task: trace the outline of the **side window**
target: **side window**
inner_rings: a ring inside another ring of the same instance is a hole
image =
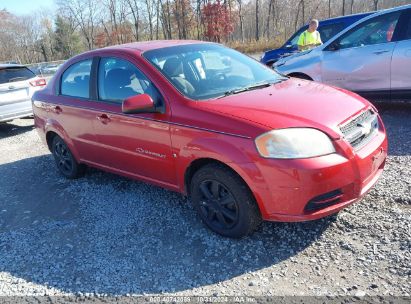
[[[322,42],[324,43],[341,31],[343,28],[344,30],[344,23],[340,22],[341,23],[335,23],[322,26],[319,26],[318,30],[320,34]]]
[[[88,59],[74,64],[69,67],[65,71],[62,75],[61,80],[60,91],[61,95],[76,97],[85,98],[89,98],[90,73],[91,71],[92,59]]]
[[[308,27],[309,26],[305,26],[301,28],[300,28],[289,41],[287,44],[288,45],[297,46],[297,43],[300,36]]]
[[[411,11],[410,9],[407,13],[407,16],[408,22],[405,23],[404,36],[404,40],[408,40],[411,39]]]
[[[411,39],[411,18],[408,23],[408,27],[406,29],[405,34],[405,38],[406,40]]]
[[[340,39],[339,43],[341,49],[364,46],[369,45],[379,44],[391,42],[400,15],[400,11],[388,14],[382,15],[368,20],[359,25],[354,29],[349,32]]]
[[[145,93],[151,96],[156,106],[161,105],[161,96],[150,80],[140,72],[140,70],[127,60],[110,57],[108,58],[101,58],[99,65],[98,80],[98,92],[100,100],[114,102],[121,104],[123,100],[129,97]]]

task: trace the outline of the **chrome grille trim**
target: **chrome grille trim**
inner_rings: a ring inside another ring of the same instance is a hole
[[[376,135],[379,129],[378,116],[373,110],[370,109],[363,112],[354,118],[339,127],[342,133],[345,140],[351,144],[355,151],[359,150],[372,140]]]

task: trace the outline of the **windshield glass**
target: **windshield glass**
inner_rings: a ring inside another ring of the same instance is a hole
[[[211,44],[197,44],[177,46],[153,50],[145,52],[143,56],[152,64],[183,94],[192,99],[201,100],[225,96],[247,88],[254,89],[258,89],[257,85],[273,83],[286,79],[275,71],[268,68],[251,58],[236,51],[220,45]]]

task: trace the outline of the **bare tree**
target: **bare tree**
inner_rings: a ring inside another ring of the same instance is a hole
[[[137,0],[126,0],[126,2],[131,12],[132,20],[133,18],[134,32],[134,36],[136,41],[139,41],[139,34],[140,12],[140,8],[139,8]]]
[[[258,41],[259,39],[259,0],[255,0],[255,40]]]
[[[95,33],[98,17],[99,11],[101,7],[97,1],[98,0],[58,0],[58,4],[61,10],[71,15],[76,22],[82,33],[85,40],[86,40],[88,49],[92,49],[94,47]]]

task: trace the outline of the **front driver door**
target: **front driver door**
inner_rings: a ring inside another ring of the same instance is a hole
[[[97,86],[98,90],[98,98],[101,105],[98,117],[95,121],[95,128],[98,141],[103,151],[99,154],[99,162],[102,166],[120,173],[158,183],[170,188],[176,188],[176,176],[174,164],[174,158],[171,151],[171,142],[169,122],[169,108],[162,113],[122,114],[122,101],[128,97],[144,93],[149,94],[157,105],[164,105],[165,101],[153,84],[134,64],[124,58],[112,57],[102,57],[99,62]]]
[[[395,32],[400,13],[400,11],[372,18],[360,24],[329,45],[323,52],[322,71],[322,80],[326,83],[361,93],[366,93],[370,91],[376,91],[389,94],[390,88],[391,58],[396,44],[395,39]]]

